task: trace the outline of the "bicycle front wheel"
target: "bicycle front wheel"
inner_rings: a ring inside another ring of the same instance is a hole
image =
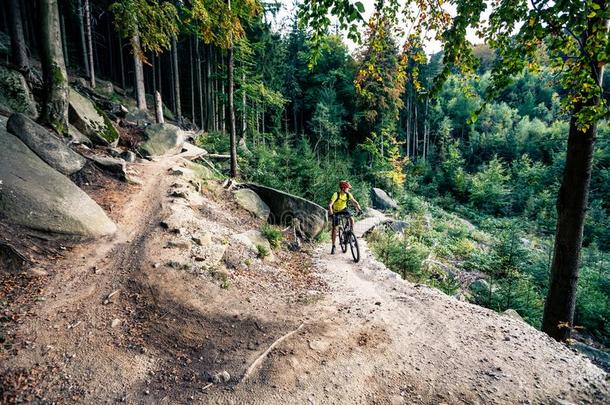
[[[351,252],[354,262],[359,262],[360,258],[360,254],[357,240],[356,236],[352,233],[350,233],[349,238],[349,243]]]
[[[339,241],[342,252],[344,253],[347,251],[347,247],[348,243],[347,235],[343,227],[341,227],[338,229],[339,237]]]

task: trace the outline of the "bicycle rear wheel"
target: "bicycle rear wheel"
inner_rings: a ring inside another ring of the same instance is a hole
[[[350,231],[349,238],[349,243],[351,252],[354,262],[359,262],[360,258],[360,254],[357,239],[355,235],[351,232]]]

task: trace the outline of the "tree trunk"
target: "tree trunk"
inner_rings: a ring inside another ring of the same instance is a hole
[[[19,0],[10,0],[8,4],[9,24],[9,28],[11,43],[11,61],[20,72],[27,78],[30,73],[30,68],[22,22],[22,14],[20,5],[21,1]]]
[[[62,48],[64,56],[64,64],[67,68],[69,65],[69,57],[67,40],[65,26],[65,21],[64,16],[61,9],[59,11],[60,26],[60,30],[62,41]]]
[[[189,51],[190,85],[190,92],[191,116],[192,123],[194,124],[196,123],[195,116],[195,96],[194,73],[194,69],[193,65],[195,62],[193,58],[193,40],[192,35],[189,39]]]
[[[135,82],[134,86],[136,91],[137,107],[138,109],[143,111],[147,110],[145,95],[144,75],[143,70],[143,64],[141,59],[142,55],[140,44],[139,36],[137,34],[132,37],[131,42],[133,50],[133,54],[135,69]]]
[[[217,56],[214,48],[212,54],[213,59],[212,64],[213,73],[212,82],[212,107],[213,105],[212,114],[212,121],[213,119],[212,128],[214,131],[218,131],[218,116],[217,112],[218,108],[218,100],[217,77],[218,72],[217,65]]]
[[[164,123],[163,108],[162,100],[161,95],[158,91],[155,91],[154,93],[156,122],[162,124]]]
[[[576,104],[570,122],[565,168],[556,206],[558,215],[553,258],[551,270],[549,287],[545,304],[542,326],[542,330],[558,341],[569,340],[573,325],[584,223],[587,207],[595,139],[597,130],[597,122],[593,123],[584,131],[578,130],[576,116],[586,108],[596,105],[599,101],[599,97],[592,97],[584,104]],[[589,19],[589,32],[595,33],[601,26],[608,32],[608,22],[597,18]],[[590,73],[591,77],[601,88],[604,68],[598,65],[594,67]],[[594,41],[590,36],[586,41]]]
[[[41,115],[39,119],[42,123],[50,126],[57,132],[61,134],[67,133],[68,127],[68,79],[65,67],[60,35],[59,18],[57,0],[41,0],[39,4],[40,8],[41,50],[41,61],[43,72],[44,95]]]
[[[156,69],[156,57],[154,53],[155,52],[151,52],[151,60],[152,66],[151,64],[152,76],[152,85],[153,93],[154,95],[157,91]]]
[[[89,65],[88,74],[91,88],[95,88],[95,76],[94,59],[92,41],[91,17],[90,12],[90,5],[89,0],[84,0],[84,12],[85,24],[86,36],[88,52],[88,67]]]
[[[108,49],[108,61],[109,63],[108,74],[110,81],[114,81],[115,73],[115,69],[116,67],[114,61],[114,49],[112,31],[111,24],[107,22],[106,29],[107,27]]]
[[[213,113],[212,87],[212,80],[211,75],[212,63],[211,65],[212,52],[211,45],[208,45],[207,49],[206,66],[206,106],[207,104],[206,114],[207,130],[210,131],[213,129],[213,125],[212,121]]]
[[[245,66],[242,72],[242,103],[241,126],[241,138],[240,143],[247,147],[246,140],[246,135],[247,125],[246,121],[247,111],[247,97],[244,85],[246,80],[245,71]]]
[[[549,288],[545,305],[542,330],[557,340],[563,341],[569,338],[573,321],[582,237],[587,204],[596,126],[592,126],[585,132],[579,131],[576,127],[576,119],[571,117],[565,169],[557,203],[557,211],[558,215],[553,260],[552,263]]]
[[[176,38],[174,36],[172,39],[172,47],[171,51],[173,71],[173,79],[174,99],[175,111],[176,115],[176,119],[179,124],[182,122],[181,99],[180,98],[179,72],[178,69],[178,54]]]
[[[233,48],[232,38],[231,43],[227,53],[227,75],[228,117],[228,123],[230,138],[230,153],[231,157],[230,166],[230,176],[234,179],[237,175],[237,149],[235,121],[234,98],[234,71]],[[228,0],[229,8],[230,9],[231,2]]]
[[[85,30],[84,17],[84,8],[81,0],[77,0],[77,5],[76,3],[77,11],[77,19],[80,37],[80,42],[82,61],[83,68],[85,69],[85,76],[90,78],[89,65],[88,54],[87,50]]]
[[[201,58],[201,54],[199,45],[199,41],[198,37],[195,37],[195,46],[196,66],[197,88],[199,108],[199,117],[200,129],[204,130],[205,126],[204,121],[203,98],[202,81]]]
[[[123,52],[123,45],[121,37],[120,38],[120,34],[118,38],[119,42],[119,61],[120,65],[121,83],[121,88],[124,89],[126,84],[125,75],[124,59]]]
[[[227,115],[226,96],[226,88],[225,83],[229,83],[222,80],[220,80],[218,85],[220,88],[220,94],[219,99],[220,103],[218,120],[220,124],[220,130],[224,133],[226,132],[226,128],[227,124],[226,119]],[[220,64],[221,73],[222,73],[224,77],[224,72],[223,72],[225,64],[225,57],[222,53],[222,50],[219,50]]]

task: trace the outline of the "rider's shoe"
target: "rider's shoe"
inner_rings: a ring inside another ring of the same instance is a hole
[[[336,247],[334,244],[331,249],[331,254],[335,254],[336,248]]]

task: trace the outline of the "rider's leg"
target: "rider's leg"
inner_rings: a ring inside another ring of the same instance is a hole
[[[331,254],[333,254],[335,253],[335,249],[336,233],[336,227],[333,222],[332,231],[332,241]]]
[[[354,221],[352,216],[349,216],[350,225],[353,230],[354,225]]]

